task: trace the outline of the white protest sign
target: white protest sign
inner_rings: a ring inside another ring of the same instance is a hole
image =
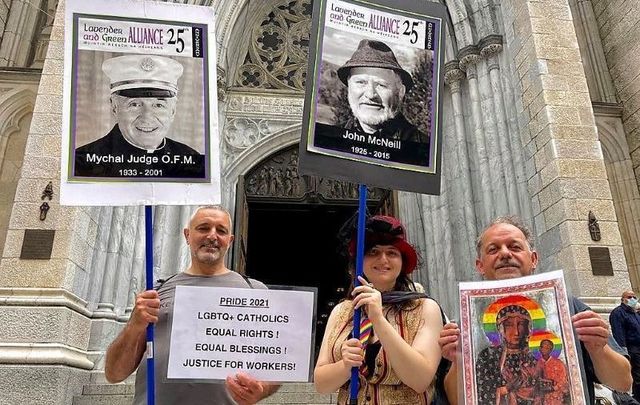
[[[220,201],[220,161],[216,80],[215,8],[154,1],[108,0],[67,0],[65,4],[65,42],[60,201],[64,205],[185,205],[208,204]]]
[[[262,381],[305,382],[309,380],[311,356],[314,307],[315,298],[313,291],[287,290],[272,290],[208,287],[176,286],[167,379],[223,379],[239,371],[243,371]]]

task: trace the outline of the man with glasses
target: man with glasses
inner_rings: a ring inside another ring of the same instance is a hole
[[[636,308],[638,301],[636,294],[632,291],[623,291],[621,298],[621,304],[612,311],[609,319],[614,337],[619,344],[627,349],[632,367],[633,387],[633,397],[640,402],[640,314],[637,313]]]

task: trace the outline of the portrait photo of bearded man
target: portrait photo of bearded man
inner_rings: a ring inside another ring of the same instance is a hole
[[[352,115],[342,126],[365,134],[375,134],[381,137],[396,140],[428,143],[428,136],[405,118],[401,111],[406,94],[414,85],[411,75],[400,66],[394,53],[390,47],[381,41],[363,39],[350,59],[337,70],[338,77],[347,86],[348,100]]]
[[[433,51],[368,38],[362,39],[347,37],[334,29],[326,28],[323,46],[322,64],[319,69],[318,92],[316,100],[315,117],[314,146],[351,154],[363,160],[375,159],[393,164],[429,167],[433,153],[430,147],[438,143],[431,139],[433,108],[431,85],[433,81]]]

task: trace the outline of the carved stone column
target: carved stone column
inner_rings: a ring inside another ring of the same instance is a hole
[[[10,2],[9,3],[5,2],[0,2],[0,32],[4,32],[4,31],[6,27],[6,22],[8,19],[9,12],[10,8],[9,6]]]
[[[489,221],[493,214],[491,207],[493,199],[491,192],[491,172],[489,169],[487,148],[485,142],[484,124],[481,99],[478,82],[477,63],[480,59],[480,55],[477,47],[472,45],[464,48],[459,52],[460,69],[466,73],[468,85],[470,108],[471,106],[471,117],[472,133],[467,135],[467,141],[475,152],[469,154],[470,158],[470,172],[472,176],[472,183],[475,189],[480,191],[473,202],[481,214],[480,222],[485,223]]]
[[[46,15],[45,22],[37,40],[33,61],[30,67],[37,68],[42,68],[44,64],[52,29],[56,8],[57,10],[58,0],[47,0]]]
[[[227,83],[226,76],[226,72],[221,66],[216,66],[217,84],[217,91],[218,101],[222,103],[226,101]]]
[[[0,66],[19,67],[28,67],[33,44],[31,39],[34,37],[34,32],[37,28],[40,11],[38,7],[34,7],[32,2],[22,1],[12,1],[5,27],[0,36]]]
[[[487,68],[489,73],[493,103],[493,114],[497,131],[497,143],[499,150],[489,151],[495,158],[499,171],[493,171],[500,178],[499,187],[503,189],[506,206],[500,211],[513,213],[524,212],[524,207],[519,207],[516,178],[520,177],[518,171],[522,172],[521,159],[517,159],[521,152],[521,148],[515,148],[511,141],[511,135],[508,129],[503,97],[502,81],[498,56],[503,50],[502,37],[498,35],[492,35],[482,39],[479,43],[480,54],[487,62]]]
[[[113,299],[114,293],[114,288],[118,267],[118,259],[124,224],[124,207],[114,207],[110,226],[107,228],[108,232],[108,239],[106,253],[105,263],[103,268],[96,268],[96,271],[103,271],[100,299],[96,310],[94,313],[94,318],[100,318],[115,319]]]
[[[141,206],[133,208],[137,211],[137,215],[132,215],[129,220],[132,224],[134,230],[132,243],[133,243],[130,262],[126,269],[128,274],[123,274],[118,278],[117,289],[124,296],[118,301],[124,309],[122,313],[118,316],[118,321],[127,321],[135,304],[135,295],[144,289],[141,282],[144,277],[145,241],[144,207]]]
[[[574,25],[576,32],[582,58],[582,62],[586,76],[590,94],[592,101],[601,102],[616,103],[616,92],[607,63],[604,52],[600,35],[599,25],[594,13],[592,1],[588,0],[569,0],[572,12]]]
[[[444,77],[445,83],[448,87],[451,95],[456,139],[457,170],[462,174],[460,181],[455,181],[454,186],[462,197],[464,201],[474,201],[474,192],[470,175],[469,165],[469,153],[465,136],[465,130],[464,111],[461,90],[462,83],[465,78],[465,74],[459,67],[459,61],[455,60],[445,64],[444,71]],[[477,221],[475,212],[471,204],[463,204],[464,216],[463,222],[467,235],[473,239],[476,232],[476,227]]]
[[[110,228],[114,212],[113,207],[100,207],[95,219],[97,229],[96,230],[95,239],[92,244],[92,256],[88,264],[88,269],[90,269],[90,274],[88,278],[88,283],[87,300],[96,304],[100,301],[105,275],[104,271],[106,264],[109,240],[110,238]]]

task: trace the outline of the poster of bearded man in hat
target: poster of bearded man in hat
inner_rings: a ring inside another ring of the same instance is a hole
[[[309,152],[367,164],[370,171],[374,167],[392,168],[419,173],[436,174],[439,170],[440,103],[438,93],[441,85],[440,68],[442,37],[442,20],[427,13],[404,10],[402,2],[395,2],[392,8],[384,1],[372,2],[333,0],[323,0],[319,6],[315,66],[307,74],[314,74],[315,80],[307,86],[308,107],[305,111],[303,138]]]

